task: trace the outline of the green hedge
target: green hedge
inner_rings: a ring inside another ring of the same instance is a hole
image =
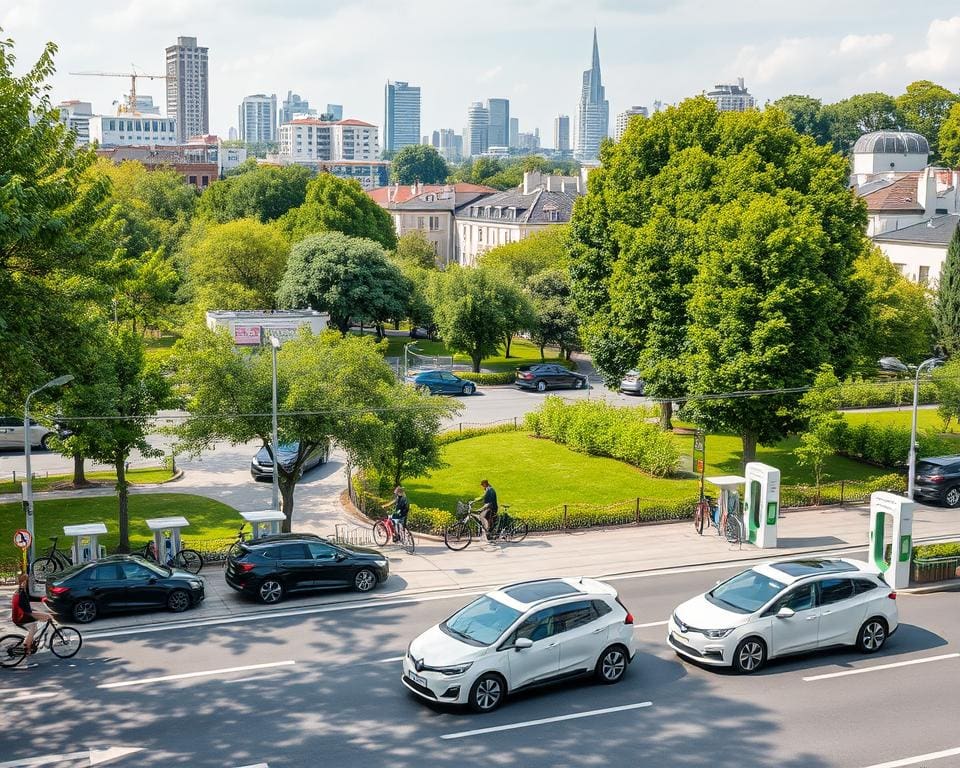
[[[472,426],[444,432],[437,436],[437,441],[438,445],[445,445],[453,443],[466,439],[494,433],[502,433],[518,431],[522,429],[521,425],[511,422],[505,422],[501,424],[482,426]]]
[[[823,505],[830,505],[868,501],[871,493],[878,491],[889,491],[902,494],[906,489],[906,479],[903,475],[893,473],[866,480],[849,480],[821,484],[819,489],[811,485],[781,485],[781,508],[794,508]]]
[[[911,429],[909,427],[887,424],[875,424],[867,422],[851,425],[844,422],[838,430],[834,447],[840,453],[886,467],[905,465],[909,453]],[[954,454],[957,449],[957,441],[931,432],[920,432],[918,436],[919,454],[929,456]]]
[[[471,381],[479,385],[488,386],[512,384],[515,380],[516,375],[514,370],[509,371],[493,372],[483,372],[479,373],[469,372],[457,372],[457,376],[463,379]]]
[[[669,476],[677,467],[680,451],[673,435],[660,429],[657,423],[648,420],[656,417],[652,410],[634,407],[627,408],[613,407],[601,401],[582,401],[570,404],[557,397],[546,397],[539,410],[528,413],[525,418],[526,427],[537,436],[547,438],[582,453],[613,458],[635,466],[657,477]]]
[[[945,557],[960,557],[960,542],[947,542],[943,543],[916,546],[913,550],[913,556],[914,560],[921,559],[929,559]]]
[[[884,382],[856,380],[849,379],[840,386],[839,407],[879,407],[893,405],[912,405],[913,397],[913,382],[906,380],[896,380]],[[919,403],[924,404],[938,403],[939,399],[936,384],[930,380],[920,383],[919,394]]]

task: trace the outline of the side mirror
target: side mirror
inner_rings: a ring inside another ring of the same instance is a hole
[[[795,610],[785,606],[780,609],[776,615],[777,618],[781,619],[785,619],[792,618],[795,614]]]
[[[534,644],[532,640],[528,638],[518,638],[515,643],[514,647],[517,652],[522,650],[531,648]]]
[[[347,559],[347,555],[342,552],[337,552],[335,559],[337,562],[341,562],[346,559]]]

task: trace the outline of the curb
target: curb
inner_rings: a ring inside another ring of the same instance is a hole
[[[82,488],[47,488],[40,490],[34,490],[35,497],[50,493],[73,493],[77,499],[85,497],[89,491],[99,491],[103,489],[115,489],[115,485],[107,481],[96,481],[88,487]],[[156,483],[148,483],[140,484],[133,482],[129,482],[130,490],[160,488],[180,480],[184,477],[185,473],[184,469],[177,469],[176,473],[166,480]],[[0,504],[7,503],[15,503],[22,500],[22,493],[15,492],[0,494]],[[89,494],[93,496],[97,494]]]
[[[898,594],[900,593],[918,595],[946,592],[951,592],[960,591],[960,579],[953,579],[922,585],[924,586],[911,587],[897,590]]]

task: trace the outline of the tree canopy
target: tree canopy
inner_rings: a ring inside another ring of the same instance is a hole
[[[960,101],[960,97],[946,88],[927,80],[920,80],[907,85],[904,93],[896,98],[895,102],[904,125],[926,137],[930,145],[932,158],[939,157],[939,138],[941,127],[952,107]]]
[[[566,269],[569,262],[569,250],[568,240],[570,229],[568,225],[558,224],[532,234],[518,241],[497,246],[480,255],[479,263],[481,267],[502,272],[521,286],[525,285],[528,279],[539,272],[549,269]]]
[[[939,279],[934,306],[934,318],[937,342],[951,356],[960,352],[960,228],[958,228],[951,239]]]
[[[433,274],[430,288],[431,302],[434,308],[434,317],[440,334],[449,349],[468,355],[471,359],[474,372],[479,372],[481,360],[495,354],[504,338],[508,324],[501,306],[499,290],[500,284],[493,273],[482,269],[468,269],[454,265],[444,272]]]
[[[391,179],[393,183],[408,185],[418,182],[425,184],[439,184],[445,182],[449,173],[449,169],[445,161],[433,146],[418,144],[406,146],[399,150],[393,158],[391,164]]]
[[[305,203],[307,186],[313,174],[307,167],[295,165],[281,167],[256,165],[256,161],[248,161],[238,168],[236,173],[213,183],[204,192],[199,201],[197,212],[199,216],[221,223],[242,218],[251,218],[264,222],[276,220],[291,210]]]

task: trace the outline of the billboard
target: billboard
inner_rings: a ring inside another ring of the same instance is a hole
[[[234,344],[250,346],[261,344],[261,327],[258,325],[238,325],[233,326]]]

